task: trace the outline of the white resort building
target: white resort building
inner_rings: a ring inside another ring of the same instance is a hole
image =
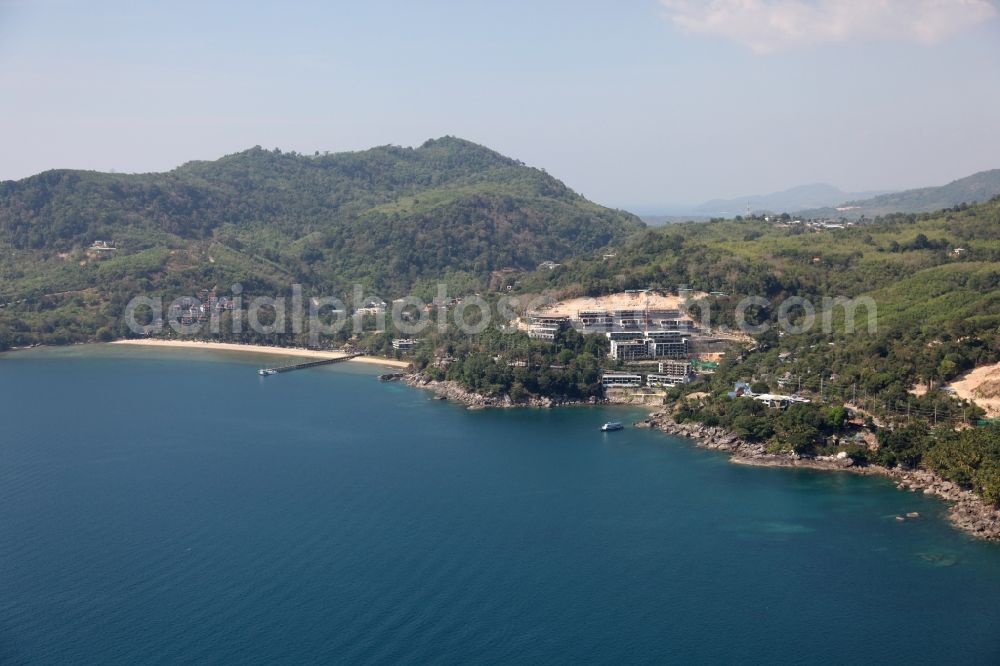
[[[681,331],[651,331],[643,332],[639,331],[629,337],[621,332],[609,332],[610,346],[609,356],[614,359],[625,362],[629,361],[668,358],[686,358],[689,352],[688,339]]]
[[[687,383],[693,380],[695,373],[694,374],[692,363],[686,360],[668,360],[659,362],[658,367],[660,374],[673,380],[680,383]]]
[[[638,374],[624,373],[604,373],[602,376],[602,386],[605,388],[638,388],[642,386],[642,376]]]
[[[581,310],[577,312],[577,316],[584,329],[595,329],[599,331],[622,330],[636,330],[650,328],[673,330],[693,331],[695,327],[693,320],[683,315],[679,309],[630,308],[613,310]]]
[[[680,385],[686,382],[667,375],[656,373],[651,373],[646,376],[647,386],[652,387],[672,387]]]
[[[564,316],[548,315],[540,313],[529,313],[528,318],[528,336],[533,339],[554,340],[559,331],[569,327],[570,321],[569,316]]]

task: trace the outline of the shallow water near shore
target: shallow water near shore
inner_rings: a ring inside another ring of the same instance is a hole
[[[269,359],[221,352],[84,346],[0,354],[0,663],[274,663],[278,662],[461,663],[755,662],[760,663],[1000,663],[1000,546],[975,540],[948,526],[943,502],[898,490],[886,479],[831,472],[731,465],[724,456],[650,430],[597,431],[604,420],[637,421],[646,412],[614,407],[470,411],[406,386],[375,381],[379,368],[344,364],[261,378],[254,371]],[[900,523],[894,517],[914,511],[921,517]]]

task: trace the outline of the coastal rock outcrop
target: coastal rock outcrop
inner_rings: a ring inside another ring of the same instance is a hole
[[[591,398],[584,400],[563,399],[541,396],[531,396],[525,401],[513,401],[509,395],[497,396],[488,396],[473,392],[461,386],[458,382],[447,380],[441,381],[432,379],[420,373],[404,374],[400,379],[409,386],[432,391],[438,397],[442,397],[448,400],[464,404],[471,409],[528,407],[545,408],[574,405],[593,405],[602,402],[596,398]]]
[[[955,526],[977,537],[993,540],[1000,540],[1000,509],[990,505],[970,490],[964,489],[952,482],[944,479],[931,471],[919,469],[912,470],[874,466],[868,466],[865,470],[869,473],[887,476],[897,482],[897,488],[934,496],[950,503],[948,518]]]
[[[399,381],[405,378],[406,374],[404,373],[386,373],[378,376],[378,381],[388,382]]]
[[[646,419],[635,424],[636,427],[645,427],[657,429],[668,434],[691,439],[696,442],[699,447],[729,452],[735,457],[746,458],[759,458],[766,455],[763,444],[748,442],[740,438],[735,434],[724,429],[697,423],[677,423],[667,412],[655,412]]]

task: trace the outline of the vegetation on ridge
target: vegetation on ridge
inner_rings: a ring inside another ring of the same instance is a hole
[[[167,173],[134,175],[58,170],[0,184],[0,304],[65,292],[88,294],[106,303],[118,291],[224,288],[236,281],[271,295],[297,281],[325,294],[343,294],[355,281],[387,295],[404,293],[420,280],[464,272],[486,285],[492,272],[505,268],[523,270],[619,241],[642,226],[638,218],[591,203],[549,175],[470,142],[448,137],[412,149],[388,146],[355,153],[306,156],[256,148],[211,162],[192,162]],[[109,241],[117,248],[98,258],[89,248],[97,240]]]

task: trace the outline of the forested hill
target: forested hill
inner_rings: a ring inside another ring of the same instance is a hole
[[[303,155],[255,148],[213,161],[188,163],[167,173],[129,175],[67,170],[50,171],[18,181],[0,182],[0,246],[10,248],[0,267],[6,271],[8,298],[39,285],[48,271],[58,274],[52,287],[79,289],[93,283],[97,266],[79,266],[81,253],[97,239],[115,243],[115,261],[145,253],[145,260],[135,262],[154,272],[171,270],[157,249],[169,248],[174,256],[190,255],[189,265],[211,254],[219,278],[266,265],[269,272],[323,287],[358,280],[389,293],[406,289],[419,279],[458,271],[482,277],[501,267],[526,268],[619,241],[643,225],[635,216],[591,203],[548,174],[468,141],[445,136],[414,149],[388,146],[352,153]]]

